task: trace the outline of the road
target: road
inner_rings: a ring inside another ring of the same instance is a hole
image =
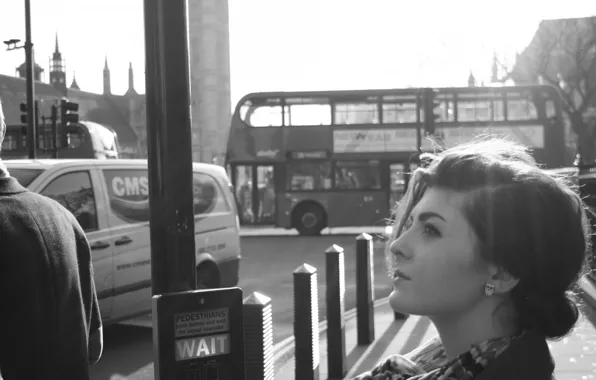
[[[344,247],[346,275],[346,311],[355,306],[355,243],[354,236],[322,236],[316,237],[277,236],[273,237],[242,237],[243,260],[240,273],[241,281],[239,285],[242,289],[245,297],[257,291],[272,299],[274,331],[274,342],[276,343],[293,334],[293,271],[305,263],[317,268],[319,292],[319,311],[321,320],[326,319],[324,294],[325,286],[325,250],[334,244]],[[105,332],[105,351],[99,363],[92,367],[92,380],[124,380],[153,379],[152,351],[152,333],[150,328],[141,326],[150,326],[150,318],[145,317],[134,321],[137,326],[119,325],[108,327]],[[391,285],[386,275],[385,261],[382,249],[378,248],[375,253],[375,287],[376,299],[388,296],[391,290]]]

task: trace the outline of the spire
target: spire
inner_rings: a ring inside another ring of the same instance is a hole
[[[468,78],[468,87],[475,87],[476,85],[476,81],[474,76],[471,70],[470,69],[470,74]]]
[[[136,91],[134,88],[134,75],[132,66],[132,62],[129,62],[129,66],[128,79],[129,83],[127,93],[126,91],[125,95],[137,95]]]
[[[129,90],[133,90],[134,88],[134,78],[133,73],[132,62],[129,62],[129,69],[128,78],[129,84],[128,88]]]
[[[58,35],[56,32],[55,39],[55,50],[52,55],[50,62],[50,81],[51,85],[62,93],[66,95],[67,91],[66,75],[66,71],[65,62],[60,52],[58,39]]]
[[[496,51],[493,51],[493,59],[491,73],[491,83],[496,83],[499,81],[498,74],[498,60]]]
[[[74,71],[73,73],[73,79],[72,83],[70,87],[72,89],[80,90],[80,88],[76,80],[76,75]]]
[[[52,56],[52,58],[54,66],[63,66],[62,58],[61,53],[59,49],[58,35],[56,32],[55,41],[55,50]]]
[[[111,86],[110,71],[108,66],[107,55],[106,53],[105,60],[105,65],[103,71],[103,94],[106,95],[111,95]]]

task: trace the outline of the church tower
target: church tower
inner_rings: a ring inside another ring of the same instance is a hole
[[[106,55],[105,59],[105,63],[103,71],[103,95],[111,95],[111,86],[110,71],[108,66],[107,55]]]
[[[128,88],[125,94],[125,96],[134,96],[138,95],[134,87],[134,75],[132,66],[132,62],[129,63],[128,78]]]
[[[66,95],[67,91],[66,77],[65,66],[61,53],[59,49],[58,39],[58,35],[56,33],[55,50],[50,61],[50,70],[49,74],[50,80],[50,84],[55,88],[65,95]]]

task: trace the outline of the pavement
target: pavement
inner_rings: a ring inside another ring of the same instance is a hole
[[[298,232],[294,229],[287,229],[270,226],[241,226],[240,231],[240,237],[257,236],[261,237],[266,236],[298,236]],[[385,226],[359,226],[357,227],[332,227],[326,228],[321,231],[321,235],[347,235],[356,236],[362,233],[367,233],[372,235],[373,237],[377,235],[384,235],[386,228]]]
[[[393,311],[388,304],[388,298],[376,300],[374,307],[376,340],[368,346],[357,346],[356,310],[348,310],[345,315],[345,328],[347,363],[348,372],[344,378],[349,379],[371,368],[384,358],[392,354],[405,354],[430,339],[437,334],[436,330],[427,318],[416,316],[410,316],[403,320],[395,320]],[[548,343],[556,364],[555,374],[558,380],[585,379],[596,379],[596,283],[585,278],[581,281],[582,297],[585,304],[580,321],[572,333],[561,340]],[[294,338],[290,337],[274,346],[275,378],[282,380],[294,380]],[[327,379],[327,343],[326,339],[327,325],[324,320],[319,326],[320,334],[320,356],[319,367],[320,379]]]

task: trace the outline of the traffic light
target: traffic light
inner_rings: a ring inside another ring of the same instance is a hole
[[[28,124],[28,108],[27,103],[22,102],[24,103],[20,103],[20,110],[22,114],[21,113],[20,119],[22,124]],[[38,101],[34,101],[34,120],[38,118],[39,114],[39,112]],[[36,125],[40,124],[39,123],[38,121]]]
[[[424,92],[424,127],[426,134],[433,135],[435,132],[435,125],[436,121],[440,118],[440,114],[436,113],[435,109],[440,106],[440,102],[436,98],[436,91],[431,88],[427,88]]]
[[[21,113],[20,119],[22,124],[28,124],[28,117],[27,112],[28,114],[28,108],[26,103],[20,103],[20,110],[22,114]]]
[[[77,112],[79,108],[79,103],[70,102],[64,99],[60,103],[60,120],[61,126],[59,134],[60,136],[60,146],[64,147],[68,146],[69,134],[72,128],[71,124],[79,123],[79,116]]]
[[[77,112],[79,108],[79,104],[77,103],[67,101],[63,99],[60,106],[61,116],[60,120],[63,130],[66,130],[68,125],[71,123],[78,123],[79,119],[79,116]]]

